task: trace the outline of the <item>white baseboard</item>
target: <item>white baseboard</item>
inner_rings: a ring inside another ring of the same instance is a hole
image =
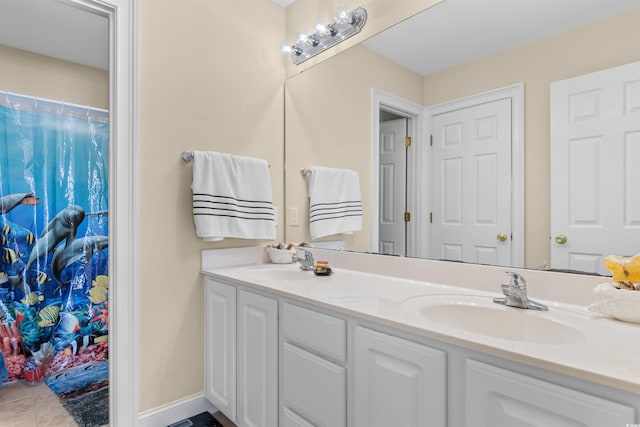
[[[138,427],[166,427],[173,423],[201,413],[206,411],[212,414],[218,410],[206,400],[203,394],[198,394],[140,413]]]

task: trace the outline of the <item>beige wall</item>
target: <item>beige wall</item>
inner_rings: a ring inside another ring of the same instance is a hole
[[[299,212],[299,226],[286,225],[286,237],[289,242],[298,243],[309,240],[309,209],[307,181],[299,172],[302,167],[319,166],[353,169],[359,173],[364,210],[362,231],[349,235],[331,236],[321,240],[344,240],[350,250],[370,251],[371,207],[370,189],[371,182],[371,90],[375,88],[391,93],[418,104],[422,103],[423,77],[406,69],[362,46],[354,46],[348,52],[335,56],[323,63],[287,80],[285,104],[286,116],[286,180],[287,208],[297,208]]]
[[[0,62],[2,69],[0,73],[0,91],[7,91],[20,94],[62,101],[104,109],[109,109],[108,71],[106,71],[16,49],[0,44]]]
[[[191,165],[183,162],[179,155],[186,150],[213,150],[266,159],[270,163],[271,179],[276,207],[283,205],[283,101],[284,59],[278,49],[284,37],[285,10],[269,0],[138,0],[138,66],[140,179],[140,340],[140,410],[145,411],[203,391],[204,286],[200,268],[201,251],[205,249],[260,244],[266,242],[229,239],[219,243],[205,243],[196,237],[191,210]],[[279,225],[278,234],[280,240],[284,233]]]
[[[551,82],[640,60],[640,8],[630,12],[613,17],[499,54],[430,75],[425,77],[424,94],[424,105],[431,105],[519,82],[525,82],[525,266],[532,268],[539,268],[549,264],[550,254],[549,238],[550,232],[550,209],[549,190],[550,186],[549,153],[549,86]]]
[[[266,243],[261,241],[227,240],[217,244],[206,244],[195,237],[190,202],[191,166],[180,161],[180,153],[185,150],[215,150],[267,159],[271,166],[271,177],[276,205],[282,208],[284,199],[284,117],[283,92],[286,68],[290,60],[281,55],[278,48],[285,37],[285,19],[298,29],[302,27],[289,19],[287,11],[269,0],[138,0],[138,73],[140,136],[141,292],[140,331],[141,342],[140,409],[144,411],[201,392],[203,388],[203,282],[200,273],[200,250]],[[414,0],[372,0],[363,2],[381,13],[372,26],[389,24],[418,11],[434,1]],[[321,15],[306,8],[297,9],[310,25]],[[284,213],[281,209],[278,239],[284,239]],[[330,17],[335,6],[328,0],[312,1],[315,6],[330,4]]]

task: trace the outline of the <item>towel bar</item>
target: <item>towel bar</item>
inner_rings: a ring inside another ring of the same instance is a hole
[[[307,175],[311,174],[311,169],[307,168],[302,168],[301,167],[300,172],[301,175],[306,177]]]
[[[184,151],[181,153],[181,157],[183,161],[187,162],[191,162],[193,160],[194,154],[193,156],[193,151]],[[270,164],[268,164],[269,169],[270,168]]]

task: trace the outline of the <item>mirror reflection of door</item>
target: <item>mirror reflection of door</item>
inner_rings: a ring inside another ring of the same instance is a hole
[[[640,175],[637,168],[640,163],[640,61],[556,82],[551,84],[551,214],[551,268],[608,274],[602,263],[602,257],[611,254],[630,256],[640,253]]]
[[[432,149],[432,197],[434,209],[432,213],[432,256],[439,259],[507,266],[511,265],[511,217],[511,137],[512,133],[511,114],[511,99],[507,98],[489,102],[485,102],[435,115],[432,119],[433,144]]]
[[[379,186],[380,190],[379,205],[379,252],[383,254],[399,255],[406,256],[406,235],[407,229],[405,219],[407,196],[406,186],[407,178],[408,147],[404,144],[408,134],[407,130],[408,120],[393,113],[380,110],[379,139],[379,177],[380,181]]]

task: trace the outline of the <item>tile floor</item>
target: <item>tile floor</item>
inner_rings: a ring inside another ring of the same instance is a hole
[[[8,427],[42,427],[46,426],[65,427],[77,427],[78,425],[61,404],[57,396],[43,383],[36,385],[29,385],[22,381],[0,386],[0,425]]]
[[[19,381],[0,387],[0,426],[5,427],[78,427],[78,425],[61,404],[57,396],[43,383],[36,385],[29,385],[23,381]],[[217,421],[225,427],[237,427],[221,413],[213,414]]]

